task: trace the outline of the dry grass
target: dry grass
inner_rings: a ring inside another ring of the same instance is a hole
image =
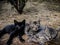
[[[41,24],[45,25],[52,26],[52,27],[56,28],[60,26],[60,11],[59,12],[56,12],[56,11],[51,11],[47,9],[50,8],[50,9],[54,9],[55,5],[54,6],[49,4],[49,5],[45,5],[49,3],[45,3],[44,1],[43,3],[40,4],[36,2],[27,2],[27,4],[22,15],[21,15],[16,12],[13,11],[13,10],[10,10],[10,9],[7,10],[2,10],[2,11],[0,10],[2,13],[0,14],[0,29],[1,29],[7,25],[8,25],[13,23],[14,19],[18,20],[18,21],[22,21],[23,19],[26,19],[27,22],[29,22],[31,20],[33,21],[33,20],[36,20],[40,18],[41,21]],[[33,44],[27,43],[26,41],[25,43],[21,43],[18,38],[15,38],[12,45],[38,45],[38,44],[32,43]],[[54,40],[46,43],[46,45],[48,44],[48,45],[60,45],[60,39],[57,40]],[[0,45],[6,45],[6,42],[9,36],[6,35],[6,36],[3,37],[3,38],[0,40]],[[6,4],[5,5],[7,5],[7,7],[5,6],[5,8],[4,9],[6,9],[10,7]],[[25,35],[24,38],[25,38],[25,41],[27,37]],[[58,37],[60,36],[60,32]],[[32,8],[32,7],[34,7]],[[47,8],[47,7],[49,7]],[[10,4],[9,5],[10,5]],[[4,7],[4,6],[3,7]],[[32,9],[31,9],[32,8]],[[34,9],[33,8],[34,8]],[[15,9],[14,9],[15,10]],[[7,38],[7,39],[6,39]]]

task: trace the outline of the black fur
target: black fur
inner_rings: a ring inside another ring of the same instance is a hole
[[[13,5],[20,15],[21,14],[22,14],[24,8],[26,4],[27,0],[0,0],[0,2],[5,1],[9,2],[9,4],[10,2],[12,6]]]
[[[26,33],[24,33],[25,25],[25,20],[21,21],[23,22],[17,22],[15,19],[14,22],[16,24],[12,25],[9,25],[4,28],[2,28],[4,29],[0,31],[0,38],[5,34],[7,33],[11,35],[10,36],[7,42],[7,45],[8,45],[12,44],[12,40],[16,37],[19,36],[20,41],[22,42],[26,41],[21,37]]]
[[[24,6],[25,7],[27,0],[8,0],[8,2],[10,2],[17,10],[21,15],[23,11]]]

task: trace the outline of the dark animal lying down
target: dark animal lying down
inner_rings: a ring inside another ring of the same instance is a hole
[[[7,45],[10,45],[11,44],[13,39],[18,36],[19,36],[19,40],[22,42],[26,41],[21,37],[26,33],[24,33],[25,25],[25,20],[21,21],[23,22],[19,22],[15,20],[14,19],[14,24],[8,25],[1,30],[0,33],[0,38],[5,34],[7,33],[11,35],[10,36],[7,42]]]

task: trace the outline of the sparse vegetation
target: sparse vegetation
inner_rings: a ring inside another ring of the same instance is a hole
[[[43,25],[48,25],[48,26],[51,26],[51,27],[56,28],[60,26],[60,0],[28,0],[28,2],[26,4],[25,8],[24,8],[23,13],[21,15],[16,11],[16,9],[14,8],[15,7],[10,4],[10,3],[7,3],[7,2],[0,2],[0,29],[1,29],[7,25],[9,24],[12,24],[14,19],[18,20],[18,21],[21,21],[21,20],[26,19],[27,22],[29,22],[30,20],[37,20],[39,17],[41,21],[41,24],[43,24]],[[16,38],[13,42],[13,44],[12,45],[32,45],[32,44],[25,42],[25,43],[21,43],[21,42],[19,42],[19,39]],[[50,41],[50,43],[48,42],[49,45],[60,45],[60,40],[59,37],[60,37],[60,32],[59,33],[58,39],[52,41]],[[6,39],[7,37],[10,37],[7,35],[7,36],[5,36],[0,40],[0,45],[5,45],[5,44],[7,40]],[[27,37],[26,35],[23,38],[25,38],[26,41],[26,38],[25,37]],[[34,42],[33,45],[39,45],[34,43]],[[32,8],[32,7],[34,7]],[[13,7],[13,8],[12,7]],[[32,8],[32,9],[31,8]],[[34,9],[33,9],[34,8]],[[4,44],[3,43],[4,43]]]

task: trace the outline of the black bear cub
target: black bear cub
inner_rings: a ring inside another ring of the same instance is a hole
[[[26,33],[24,33],[25,25],[25,20],[21,21],[23,22],[19,22],[15,20],[14,19],[14,24],[8,25],[3,28],[0,32],[0,38],[5,34],[7,33],[11,35],[10,36],[7,42],[7,45],[13,44],[12,43],[13,39],[18,36],[20,41],[22,42],[26,41],[21,37]]]

